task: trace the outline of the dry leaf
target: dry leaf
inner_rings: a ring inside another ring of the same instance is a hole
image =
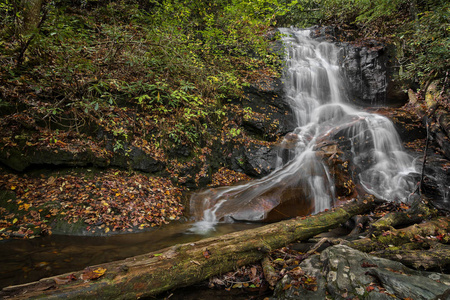
[[[77,280],[76,276],[73,274],[71,274],[65,277],[55,277],[54,279],[56,284],[60,285],[63,284],[70,283],[68,282]]]
[[[97,279],[105,274],[106,270],[105,268],[100,268],[102,267],[95,269],[95,270],[88,267],[84,270],[82,275],[79,277],[83,280],[93,280]]]

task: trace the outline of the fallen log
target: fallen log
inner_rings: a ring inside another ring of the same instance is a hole
[[[431,208],[423,202],[419,195],[414,195],[419,197],[407,211],[392,212],[387,214],[372,224],[371,227],[375,232],[380,232],[383,230],[387,230],[399,226],[403,226],[421,222],[423,220],[437,215],[437,211]]]
[[[380,243],[386,246],[393,245],[397,246],[408,243],[412,241],[416,243],[421,240],[425,241],[427,237],[436,236],[440,236],[443,242],[448,242],[449,238],[448,233],[450,230],[450,217],[439,217],[429,220],[423,223],[411,225],[411,226],[397,230],[393,229],[384,232],[380,235],[375,238]]]
[[[389,231],[377,232],[377,235],[372,234],[368,237],[349,242],[344,242],[347,246],[372,255],[400,262],[409,267],[421,270],[441,270],[450,268],[450,246],[446,245],[450,242],[450,217],[438,217],[428,221],[397,230],[391,227]],[[386,220],[393,220],[390,217]]]
[[[438,270],[449,269],[450,265],[450,246],[437,243],[434,247],[427,250],[407,250],[403,249],[399,250],[392,250],[388,249],[381,251],[377,251],[370,254],[375,256],[393,260],[400,262],[407,266],[420,270]]]
[[[374,251],[394,246],[396,247],[413,242],[417,247],[421,243],[428,244],[429,242],[438,241],[444,243],[450,243],[450,235],[447,233],[450,232],[450,217],[445,217],[441,216],[419,224],[415,224],[405,228],[399,229],[390,228],[390,229],[382,232],[378,232],[375,234],[371,233],[369,237],[364,238],[345,243],[346,245],[363,252],[368,252],[372,253]]]
[[[238,267],[259,261],[270,251],[284,246],[295,241],[305,240],[335,227],[345,222],[354,215],[361,214],[374,208],[376,204],[374,200],[369,198],[364,200],[352,201],[340,207],[313,216],[297,218],[268,225],[255,229],[237,232],[218,237],[205,239],[194,243],[176,245],[172,247],[119,261],[97,265],[81,271],[43,279],[37,282],[4,288],[0,293],[0,298],[29,299],[41,298],[50,299],[126,299],[153,296],[175,288],[188,286],[202,281],[212,276],[230,271]]]

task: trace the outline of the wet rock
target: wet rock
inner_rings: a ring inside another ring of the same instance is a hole
[[[394,78],[398,75],[398,69],[393,63],[395,55],[395,50],[392,46],[384,44],[374,40],[372,40],[362,45],[358,45],[347,43],[342,43],[343,50],[341,60],[341,64],[344,74],[348,81],[348,88],[350,100],[356,104],[366,106],[393,106],[397,107],[406,103],[408,99],[407,93],[405,93],[401,87],[401,83]]]
[[[150,173],[155,173],[160,171],[165,167],[165,163],[161,161],[155,160],[152,156],[141,149],[136,147],[131,147],[131,149],[126,151],[122,150],[115,152],[110,160],[109,166],[122,168],[127,169],[131,168],[131,169],[145,172]]]
[[[443,209],[450,211],[450,169],[442,167],[442,166],[450,163],[448,159],[439,154],[430,152],[429,150],[428,154],[424,172],[424,180],[422,188],[423,194],[432,201],[433,205],[437,206],[438,208]],[[422,163],[421,161],[418,163]]]
[[[411,114],[398,114],[390,118],[394,124],[400,138],[404,143],[411,142],[415,141],[419,139],[426,139],[426,128],[422,121],[416,116]]]
[[[288,104],[281,99],[284,93],[283,86],[281,79],[277,78],[269,78],[266,80],[257,82],[243,89],[244,94],[244,98],[249,102],[254,102],[261,103],[261,101],[267,104],[273,105],[282,109],[290,109]]]
[[[350,98],[351,102],[361,103],[371,105],[384,104],[386,100],[387,83],[386,76],[386,66],[385,61],[382,57],[385,50],[384,45],[374,42],[374,46],[370,48],[366,47],[356,47],[349,44],[343,44],[343,55],[341,64],[349,86]]]
[[[163,169],[165,165],[163,162],[155,160],[155,159],[141,149],[133,146],[130,152],[129,157],[131,163],[131,167],[132,169],[146,172],[151,173],[155,173],[162,170]]]
[[[20,172],[30,167],[36,166],[40,167],[45,165],[50,166],[58,166],[83,167],[87,166],[106,167],[110,166],[113,167],[128,168],[130,167],[134,169],[150,173],[158,172],[164,168],[164,163],[156,160],[141,149],[133,146],[129,152],[121,151],[112,154],[112,156],[98,156],[89,149],[82,151],[72,151],[59,149],[43,148],[32,148],[21,151],[16,148],[5,148],[0,151],[0,162],[12,169]]]
[[[410,269],[398,262],[375,257],[343,245],[337,245],[326,249],[319,255],[312,256],[301,263],[300,266],[307,276],[316,278],[317,290],[313,291],[305,289],[300,285],[298,289],[294,288],[284,289],[290,279],[286,276],[277,286],[275,292],[276,299],[325,299],[325,294],[335,299],[387,299],[398,298],[403,299],[408,297],[414,299],[448,299],[450,287],[450,275],[428,272],[423,272]]]
[[[331,144],[322,147],[318,150],[317,155],[321,156],[324,162],[327,164],[330,175],[333,180],[335,188],[335,192],[337,197],[349,197],[356,196],[356,189],[354,181],[357,182],[357,178],[353,178],[353,175],[350,169],[352,165],[350,158],[351,158],[351,148],[342,147],[346,153],[345,153],[338,147],[338,143],[343,141],[338,139],[335,144]]]
[[[248,115],[243,117],[242,124],[246,131],[260,139],[265,140],[273,140],[277,137],[288,133],[294,130],[296,126],[293,113],[289,105],[284,98],[284,94],[283,85],[280,79],[275,79],[271,78],[252,85],[248,87],[244,88],[244,97],[238,103],[245,109],[249,110]]]
[[[335,42],[339,39],[338,45],[342,47],[340,58],[340,64],[343,70],[344,76],[348,79],[348,84],[347,88],[349,96],[351,102],[358,105],[369,106],[400,106],[406,103],[408,99],[407,94],[401,89],[401,83],[395,80],[400,68],[394,64],[395,58],[395,46],[387,45],[375,40],[365,41],[367,40],[354,41],[358,39],[334,27],[328,26],[326,27],[313,27],[311,36],[319,41]]]
[[[16,171],[22,171],[31,166],[49,165],[58,166],[86,166],[91,164],[97,166],[103,167],[108,165],[108,160],[105,158],[97,158],[89,149],[82,152],[70,152],[70,151],[46,148],[42,149],[27,149],[22,151],[14,147],[9,148],[5,147],[0,152],[0,162]]]
[[[280,79],[272,78],[264,78],[266,79],[244,88],[244,97],[231,101],[235,104],[241,107],[244,112],[243,116],[231,115],[228,119],[233,120],[238,124],[241,124],[247,135],[251,137],[256,142],[239,142],[229,148],[231,153],[227,159],[227,164],[229,168],[235,171],[244,173],[250,176],[259,178],[267,175],[273,171],[275,167],[277,152],[276,147],[267,146],[267,141],[271,142],[276,140],[280,137],[294,130],[296,126],[294,116],[291,109],[284,96],[283,84]]]
[[[311,27],[311,37],[319,41],[324,41],[329,42],[331,43],[336,42],[337,38],[336,37],[340,34],[336,27],[330,26],[316,26],[318,25]]]
[[[274,170],[277,153],[276,149],[266,146],[253,143],[249,145],[243,146],[234,150],[230,158],[231,169],[235,171],[244,173],[250,176],[258,178],[266,176]]]

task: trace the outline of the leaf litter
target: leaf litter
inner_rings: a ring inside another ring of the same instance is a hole
[[[74,171],[65,175],[52,176],[44,175],[33,177],[25,175],[21,176],[4,172],[0,172],[0,189],[7,192],[1,197],[2,205],[0,209],[0,238],[29,238],[51,234],[53,226],[61,222],[81,226],[84,231],[99,234],[105,234],[115,232],[128,232],[163,225],[175,220],[179,220],[185,211],[182,202],[183,188],[174,186],[169,179],[158,177],[151,177],[134,172],[111,169],[106,171],[81,173]]]

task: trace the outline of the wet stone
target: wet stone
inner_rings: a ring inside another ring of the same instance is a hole
[[[292,279],[287,276],[278,284],[275,290],[275,299],[325,299],[325,294],[334,299],[352,299],[358,297],[358,299],[391,299],[396,298],[403,299],[409,297],[413,299],[445,299],[450,288],[450,276],[445,274],[417,271],[409,268],[398,262],[375,257],[343,245],[337,245],[326,249],[319,255],[312,256],[301,263],[300,266],[306,275],[316,277],[317,283],[317,291],[306,290],[303,287],[284,289]]]

